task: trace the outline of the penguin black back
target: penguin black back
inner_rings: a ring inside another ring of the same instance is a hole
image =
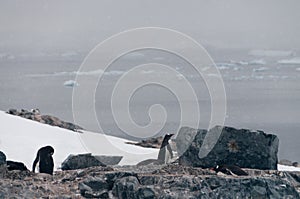
[[[234,165],[217,165],[214,169],[214,171],[223,173],[227,175],[246,176],[248,176],[248,173],[247,173],[239,167]]]

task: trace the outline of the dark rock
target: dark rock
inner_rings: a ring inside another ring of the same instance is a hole
[[[6,156],[1,150],[0,153],[0,178],[4,178],[2,177],[6,176],[7,171],[6,160]]]
[[[10,161],[8,161],[6,162],[8,170],[10,171],[15,170],[26,171],[28,170],[24,163],[20,162]]]
[[[184,176],[170,175],[164,176],[143,175],[140,180],[141,182],[138,189],[145,187],[143,182],[147,182],[147,187],[157,187],[152,192],[159,194],[159,198],[299,198],[299,195],[294,187],[287,181],[277,177],[237,177],[207,176],[200,176],[182,175]],[[151,178],[152,180],[146,179]],[[152,184],[148,182],[153,182]]]
[[[205,130],[198,130],[194,139],[183,154],[179,158],[179,164],[189,166],[208,168],[214,167],[217,165],[235,165],[244,168],[263,169],[261,170],[272,169],[277,169],[277,156],[279,140],[278,140],[277,136],[270,134],[266,134],[262,131],[251,131],[247,129],[237,129],[229,127],[222,127],[218,126],[211,129],[209,133],[216,131],[220,131],[221,135],[213,148],[207,156],[200,159],[198,154],[204,139],[208,132]],[[195,129],[190,129],[191,132],[195,132]],[[180,149],[180,146],[176,147]]]
[[[121,178],[132,176],[137,177],[137,174],[133,172],[108,172],[110,173],[106,173],[105,176],[106,181],[108,184],[109,189],[108,187],[109,191],[110,190],[112,189],[115,182],[117,180]]]
[[[298,162],[294,162],[293,161],[292,166],[297,167],[299,166]]]
[[[6,164],[6,156],[1,150],[0,152],[0,165],[2,165]]]
[[[109,198],[108,189],[108,184],[103,178],[99,177],[91,177],[89,178],[83,182],[79,183],[79,188],[81,195],[87,198]]]
[[[90,154],[81,154],[77,155],[69,155],[66,160],[63,161],[61,168],[63,170],[70,170],[86,168],[90,167],[99,166],[106,166]]]
[[[295,180],[296,184],[295,185],[300,187],[300,172],[286,172]]]
[[[153,187],[140,187],[137,192],[138,198],[149,199],[153,199],[158,198],[157,195],[157,194]]]
[[[186,151],[195,138],[195,137],[199,131],[206,131],[199,129],[199,130],[187,127],[182,127],[179,131],[177,136],[175,140],[177,149],[177,153],[179,157]]]
[[[120,162],[123,157],[124,156],[106,156],[103,155],[99,156],[93,156],[97,159],[102,163],[106,165],[116,165]]]
[[[152,138],[146,139],[148,140],[143,140],[139,142],[133,143],[135,142],[126,142],[126,144],[130,144],[143,147],[148,148],[160,148],[161,145],[163,140],[163,136],[159,136],[161,137]]]
[[[17,115],[17,110],[15,109],[10,109],[6,112],[13,115]]]
[[[163,199],[178,198],[208,198],[206,199],[229,198],[299,198],[300,187],[299,180],[300,172],[286,172],[271,170],[254,170],[246,169],[250,176],[241,176],[237,177],[229,176],[219,176],[207,169],[196,168],[177,165],[168,165],[160,169],[156,167],[158,171],[147,173],[139,167],[124,167],[120,172],[121,166],[113,170],[107,170],[107,167],[93,167],[76,171],[72,170],[68,171],[56,171],[54,176],[42,174],[34,174],[28,171],[8,171],[8,175],[0,179],[0,198],[85,198],[131,198],[135,199],[142,198],[159,198]],[[19,177],[23,173],[27,173],[26,177]],[[137,173],[131,171],[136,169]]]
[[[113,195],[120,199],[137,199],[138,197],[137,191],[139,187],[139,182],[137,178],[133,176],[127,176],[129,177],[124,177],[116,181],[115,183],[112,191]]]

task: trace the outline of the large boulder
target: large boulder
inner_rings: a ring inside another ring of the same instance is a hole
[[[209,131],[205,130],[197,130],[190,128],[184,128],[179,132],[180,138],[185,137],[181,134],[187,133],[190,137],[194,137],[193,141],[189,143],[188,141],[183,142],[180,139],[177,143],[179,149],[183,148],[186,151],[179,151],[183,154],[179,158],[179,164],[188,166],[208,168],[223,164],[234,165],[244,168],[249,168],[266,170],[267,169],[276,170],[278,161],[277,156],[279,141],[276,135],[267,134],[262,131],[254,131],[246,129],[238,129],[227,127],[216,126]],[[207,156],[199,158],[199,152],[204,140],[208,133],[211,133],[210,137],[215,138],[210,141],[216,142],[214,146]],[[213,134],[217,132],[221,133],[219,137]],[[184,147],[179,146],[183,143]]]
[[[0,152],[0,165],[2,165],[6,164],[6,156],[1,150]]]
[[[88,154],[70,155],[68,156],[66,160],[63,161],[61,168],[63,170],[71,170],[80,169],[97,166],[107,166],[101,162],[96,158],[89,153]]]
[[[5,163],[7,164],[7,169],[10,171],[16,170],[23,171],[28,171],[28,170],[24,163],[20,162],[10,161],[9,160]]]
[[[110,156],[100,155],[96,155],[98,156],[93,156],[101,162],[106,165],[116,165],[120,162],[123,157],[124,156]]]
[[[139,198],[137,196],[138,189],[140,184],[137,178],[133,176],[127,176],[129,177],[124,177],[116,181],[115,183],[112,191],[114,196],[121,199],[135,199]]]
[[[89,178],[79,184],[79,188],[81,195],[87,198],[109,198],[108,190],[109,188],[108,184],[104,178],[98,177],[89,177]]]
[[[5,176],[7,172],[6,161],[6,156],[1,150],[0,152],[0,178],[4,177]]]

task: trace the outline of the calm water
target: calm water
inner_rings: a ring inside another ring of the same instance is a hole
[[[211,50],[210,53],[217,64],[224,80],[227,98],[227,114],[225,124],[230,126],[263,130],[268,133],[275,133],[280,139],[279,159],[285,158],[295,161],[300,161],[298,150],[300,135],[300,64],[278,64],[279,60],[293,58],[287,57],[250,56],[247,50],[231,51]],[[0,110],[6,110],[13,108],[39,108],[42,113],[54,115],[68,121],[72,121],[72,87],[63,85],[66,81],[75,79],[75,74],[86,54],[66,54],[62,57],[48,56],[20,58],[17,56],[13,59],[0,59]],[[164,52],[156,52],[147,50],[126,56],[115,62],[104,76],[97,88],[95,102],[98,118],[105,133],[129,138],[118,127],[115,123],[110,108],[110,97],[114,86],[121,75],[132,66],[152,62],[158,62],[171,66],[186,77],[194,87],[199,100],[201,115],[200,127],[207,128],[210,116],[210,99],[204,81],[190,66],[179,58]],[[143,87],[135,93],[130,102],[130,109],[133,120],[140,125],[146,125],[149,121],[148,110],[151,105],[159,103],[165,107],[168,115],[167,122],[160,133],[173,132],[178,128],[180,117],[179,103],[174,94],[166,89],[152,85]],[[97,124],[92,123],[84,127],[90,130],[99,131]],[[167,74],[156,74],[163,76]]]

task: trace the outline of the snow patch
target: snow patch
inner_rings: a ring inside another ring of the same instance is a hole
[[[278,170],[281,171],[300,171],[300,168],[298,167],[284,165],[278,164]]]

